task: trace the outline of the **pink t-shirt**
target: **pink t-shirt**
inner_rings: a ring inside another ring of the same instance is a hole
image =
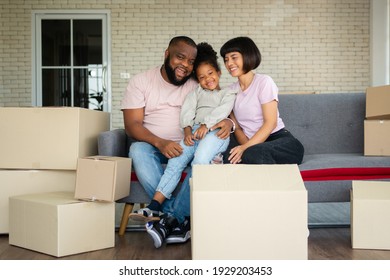
[[[180,126],[180,115],[181,107],[187,94],[195,89],[197,83],[191,79],[181,86],[176,86],[169,83],[164,80],[161,74],[160,66],[139,74],[135,75],[129,82],[125,91],[121,104],[121,109],[130,109],[145,108],[144,126],[154,134],[159,137],[178,142],[183,138],[183,131]]]
[[[261,104],[269,103],[274,100],[278,101],[278,89],[272,78],[270,76],[262,74],[255,74],[254,78],[250,86],[245,91],[241,91],[239,83],[237,82],[232,85],[233,88],[238,90],[238,92],[233,110],[236,118],[240,126],[247,137],[250,138],[261,128],[264,122]],[[279,116],[279,110],[278,115],[277,126],[271,133],[275,132],[285,127],[285,126],[282,120]]]

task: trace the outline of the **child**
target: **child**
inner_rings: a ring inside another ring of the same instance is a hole
[[[227,149],[229,142],[229,138],[225,139],[220,139],[215,135],[218,130],[210,131],[211,127],[229,115],[233,107],[236,93],[236,90],[226,89],[220,89],[219,80],[221,73],[220,67],[217,61],[217,54],[209,44],[205,43],[200,43],[197,47],[197,57],[194,64],[194,72],[199,84],[195,91],[188,94],[183,104],[181,111],[180,122],[181,126],[184,130],[184,139],[179,143],[183,148],[183,152],[180,156],[169,159],[168,163],[151,202],[147,207],[130,214],[130,218],[146,222],[148,221],[159,220],[161,205],[165,200],[170,198],[172,193],[178,184],[182,173],[189,163],[193,164],[210,164],[211,160],[219,153],[223,152]]]

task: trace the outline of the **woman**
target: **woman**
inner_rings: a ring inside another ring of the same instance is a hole
[[[253,40],[247,37],[237,37],[226,42],[221,48],[220,53],[224,60],[225,66],[232,77],[236,77],[239,80],[229,87],[238,92],[233,110],[230,116],[234,123],[234,133],[231,138],[229,146],[224,155],[224,163],[265,164],[300,164],[303,158],[304,148],[298,139],[297,139],[286,129],[282,119],[279,115],[278,104],[278,89],[272,78],[268,75],[252,72],[261,64],[261,55],[259,50]]]

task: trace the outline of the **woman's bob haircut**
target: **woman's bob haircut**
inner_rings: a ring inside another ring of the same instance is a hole
[[[261,54],[258,48],[253,40],[248,37],[238,37],[231,39],[224,44],[221,48],[220,53],[223,59],[225,59],[225,55],[232,52],[239,52],[243,57],[243,69],[244,73],[246,73],[257,68],[261,62]]]

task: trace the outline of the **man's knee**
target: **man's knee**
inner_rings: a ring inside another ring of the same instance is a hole
[[[138,158],[142,158],[146,150],[146,145],[148,145],[147,143],[141,142],[136,142],[132,143],[129,149],[129,157],[133,159]]]

